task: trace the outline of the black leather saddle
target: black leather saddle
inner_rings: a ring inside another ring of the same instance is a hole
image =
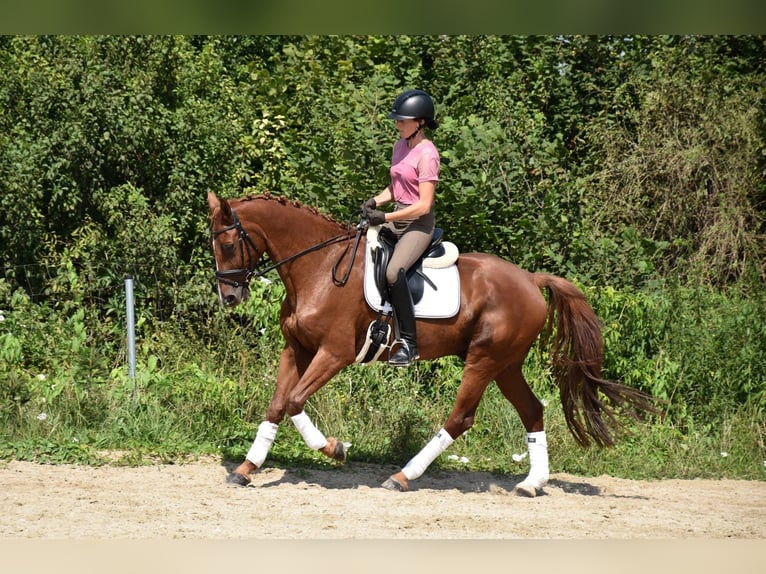
[[[414,305],[423,298],[425,281],[435,290],[438,289],[423,272],[423,262],[426,258],[443,256],[446,251],[442,244],[443,232],[442,228],[435,228],[430,244],[424,253],[410,268],[406,274],[408,284]],[[375,248],[372,253],[372,260],[374,267],[375,284],[384,303],[388,301],[388,289],[386,277],[386,270],[398,238],[387,227],[381,227],[378,236],[379,247]]]

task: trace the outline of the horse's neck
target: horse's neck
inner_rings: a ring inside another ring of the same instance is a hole
[[[253,235],[259,235],[266,243],[266,250],[273,263],[277,263],[320,244],[324,241],[343,233],[344,229],[337,223],[306,207],[282,199],[268,198],[254,198],[243,202],[236,208],[244,224],[251,227]],[[316,257],[304,256],[313,263],[323,260],[327,253],[332,252],[332,247],[317,252]],[[299,262],[302,257],[294,261]]]

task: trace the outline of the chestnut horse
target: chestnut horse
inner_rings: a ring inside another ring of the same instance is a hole
[[[472,425],[481,397],[492,380],[517,411],[525,428],[530,462],[530,473],[514,490],[520,494],[534,497],[549,479],[547,443],[543,423],[543,408],[523,376],[522,366],[531,347],[542,332],[544,345],[550,344],[550,356],[568,427],[580,445],[612,446],[619,427],[618,409],[636,416],[640,410],[652,411],[652,399],[641,391],[601,378],[603,347],[600,322],[579,289],[563,278],[541,273],[530,273],[494,255],[469,252],[458,257],[461,302],[457,315],[448,319],[418,319],[416,329],[421,361],[454,354],[465,362],[453,409],[435,437],[399,471],[381,485],[392,490],[407,491],[411,481],[422,475],[430,463]],[[268,194],[227,201],[208,192],[212,242],[220,300],[231,307],[248,298],[248,281],[276,268],[287,290],[279,318],[285,342],[279,364],[276,389],[245,460],[227,478],[228,482],[244,486],[250,483],[249,475],[263,464],[283,417],[288,414],[308,446],[335,460],[346,461],[346,445],[316,428],[303,409],[308,399],[343,368],[353,363],[366,341],[368,327],[377,315],[365,302],[363,291],[365,241],[358,227],[343,225],[299,203]],[[549,290],[549,305],[540,289]],[[338,269],[344,269],[346,276],[338,280]],[[267,267],[262,258],[264,253],[272,263]],[[358,237],[360,249],[350,249]]]

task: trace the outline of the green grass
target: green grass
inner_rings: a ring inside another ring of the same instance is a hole
[[[241,461],[250,446],[273,393],[282,342],[275,317],[280,297],[259,299],[257,330],[248,319],[249,308],[212,316],[199,324],[166,322],[140,333],[136,378],[130,380],[123,362],[119,327],[102,318],[80,313],[59,315],[34,308],[7,313],[0,332],[0,459],[32,460],[49,463],[126,464],[181,461],[211,455]],[[666,398],[663,415],[649,418],[639,425],[628,421],[626,434],[612,449],[580,448],[568,431],[544,355],[531,353],[524,371],[537,396],[546,404],[545,416],[552,472],[643,479],[733,478],[766,481],[766,414],[761,344],[764,332],[757,313],[731,309],[717,320],[718,330],[709,334],[710,312],[695,324],[696,308],[677,302],[672,322],[655,299],[635,294],[615,294],[605,290],[597,300],[606,326],[610,368],[629,367],[630,383]],[[323,433],[353,444],[349,460],[404,465],[443,425],[455,399],[462,369],[458,359],[445,358],[404,369],[393,369],[384,364],[346,368],[308,401],[306,411]],[[474,426],[433,463],[432,468],[477,470],[518,475],[527,472],[528,459],[516,462],[513,455],[525,453],[525,432],[517,414],[495,386],[490,384],[479,407]],[[283,421],[267,462],[288,466],[326,466],[335,464],[307,448],[289,421]],[[727,358],[725,331],[750,330],[736,339],[733,358]],[[706,362],[731,367],[718,376]]]
[[[3,410],[5,432],[0,443],[0,457],[49,463],[110,464],[144,464],[148,462],[177,462],[211,454],[238,461],[247,453],[273,389],[274,357],[264,357],[268,370],[262,370],[260,361],[247,366],[242,378],[220,368],[206,370],[191,362],[182,367],[148,369],[132,383],[121,373],[114,374],[111,384],[104,384],[86,394],[74,392],[67,378],[46,380],[49,386],[61,384],[66,387],[53,399],[26,392],[25,401]],[[587,476],[603,474],[632,479],[707,478],[766,479],[763,412],[745,406],[713,423],[698,426],[688,417],[682,427],[672,421],[652,418],[640,424],[627,421],[626,434],[613,449],[583,448],[576,444],[567,429],[554,387],[539,383],[538,396],[547,404],[545,415],[552,471]],[[306,410],[322,432],[353,444],[349,460],[403,465],[434,435],[448,415],[458,386],[459,362],[446,360],[433,364],[422,363],[412,370],[391,369],[384,365],[348,368],[310,399]],[[473,428],[457,440],[445,455],[436,460],[431,469],[466,469],[518,475],[526,473],[528,461],[515,462],[512,455],[525,453],[524,430],[517,414],[493,384],[482,399]],[[268,459],[269,464],[326,467],[334,463],[308,448],[287,419],[281,426]],[[102,418],[88,419],[86,412],[102,412]],[[546,375],[540,372],[527,375],[545,380]],[[449,454],[469,462],[449,460]],[[138,385],[135,395],[130,384]]]

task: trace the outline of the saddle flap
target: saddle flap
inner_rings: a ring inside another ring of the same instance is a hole
[[[398,239],[392,231],[385,227],[381,227],[377,236],[378,246],[373,249],[372,253],[374,265],[375,278],[375,282],[382,300],[384,303],[388,301],[388,285],[386,277],[386,271],[394,249]],[[423,256],[407,271],[406,276],[411,295],[414,303],[416,303],[422,298],[424,291],[424,276],[422,270],[422,262]]]
[[[383,302],[388,301],[388,296],[386,272],[392,251],[392,249],[384,243],[383,243],[373,249],[372,256],[374,267],[375,282]]]

